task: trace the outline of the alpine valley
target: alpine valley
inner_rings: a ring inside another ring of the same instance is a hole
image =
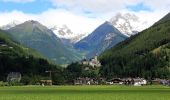
[[[138,18],[134,15],[128,14],[123,15],[119,14],[97,27],[92,33],[85,37],[86,36],[82,34],[81,36],[76,35],[65,25],[59,28],[59,27],[48,28],[37,21],[31,20],[21,23],[17,24],[13,23],[2,27],[3,30],[0,30],[0,69],[1,74],[0,79],[5,81],[5,76],[12,71],[17,72],[24,74],[23,79],[23,84],[36,84],[38,80],[42,79],[46,79],[46,74],[43,72],[50,72],[50,77],[54,81],[53,84],[73,84],[74,80],[84,77],[96,78],[103,77],[109,79],[116,77],[124,78],[125,77],[141,77],[151,81],[154,78],[160,78],[165,79],[170,78],[170,67],[169,69],[170,61],[170,13],[164,17],[147,29],[139,32],[138,28],[135,28],[133,23],[137,23]],[[57,66],[60,65],[68,65],[66,68]],[[76,42],[73,39],[77,36]],[[51,74],[54,70],[53,77]],[[96,54],[98,57],[97,59]],[[28,78],[33,77],[35,78]]]
[[[66,26],[68,25],[55,26],[48,28],[37,21],[31,20],[21,23],[18,21],[14,21],[8,24],[1,27],[1,29],[6,31],[9,37],[10,37],[15,41],[27,47],[35,50],[51,61],[57,64],[70,64],[68,63],[79,61],[84,58],[92,58],[97,55],[99,55],[104,51],[110,48],[134,34],[138,30],[134,30],[131,23],[137,21],[138,18],[134,15],[128,14],[128,13],[123,15],[119,13],[108,21],[105,22],[94,30],[92,33],[87,36],[87,33],[77,34],[73,33],[70,28]]]

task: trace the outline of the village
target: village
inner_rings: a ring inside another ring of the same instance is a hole
[[[110,79],[105,78],[101,77],[94,78],[86,77],[79,77],[73,80],[72,85],[121,85],[132,86],[136,86],[153,85],[163,85],[170,86],[170,80],[157,78],[151,80],[147,80],[144,78],[136,77],[138,78],[127,77],[129,78],[120,78],[114,77]],[[10,72],[7,76],[7,82],[9,83],[18,82],[19,84],[20,80],[21,82],[22,76],[20,72]],[[100,68],[101,65],[97,58],[97,56],[92,59],[88,60],[83,60],[79,63],[90,66],[94,69]],[[52,86],[53,85],[53,81],[51,79],[51,74],[53,73],[48,73],[50,74],[49,79],[43,80],[41,80],[37,81],[36,85],[48,86]],[[86,70],[90,70],[90,68],[88,67],[83,68]]]
[[[92,78],[84,77],[80,77],[76,79],[75,80],[74,78],[73,85],[120,85],[133,86],[137,86],[152,85],[161,85],[170,86],[170,80],[164,79],[162,79],[156,78],[150,81],[147,80],[143,78],[138,78],[140,77],[136,78],[113,78],[109,80],[108,80],[105,78]],[[16,82],[20,82],[22,77],[20,73],[18,72],[12,72],[8,74],[7,78],[7,82],[9,83]],[[52,86],[52,80],[40,80],[36,85],[48,86]]]
[[[150,81],[147,80],[143,78],[112,78],[112,79],[108,81],[108,80],[105,79],[107,78],[98,78],[100,79],[91,78],[85,77],[87,78],[78,78],[75,80],[74,81],[74,85],[122,85],[133,86],[137,86],[152,85],[161,85],[170,86],[170,80],[165,79],[161,79],[157,78]]]

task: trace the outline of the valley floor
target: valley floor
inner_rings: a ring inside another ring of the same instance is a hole
[[[170,87],[162,86],[144,86],[140,87],[126,86],[47,86],[43,87],[39,86],[23,86],[19,87],[0,87],[0,100],[170,100]]]

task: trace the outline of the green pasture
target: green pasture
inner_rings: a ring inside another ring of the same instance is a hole
[[[125,86],[104,86],[100,85],[102,86],[44,86],[46,87],[38,86],[31,86],[11,87],[0,87],[0,100],[170,100],[170,87],[162,86],[145,86],[141,87]]]

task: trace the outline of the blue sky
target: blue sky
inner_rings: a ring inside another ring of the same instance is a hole
[[[36,0],[36,1],[25,3],[11,2],[6,2],[0,1],[0,12],[4,12],[2,11],[9,12],[15,10],[21,11],[25,13],[41,13],[45,11],[46,10],[54,8],[54,7],[51,2],[48,1],[50,0]]]
[[[55,5],[49,0],[35,0],[31,2],[25,2],[19,3],[21,2],[15,2],[15,0],[11,1],[13,0],[9,0],[8,2],[8,0],[5,2],[2,0],[0,0],[0,12],[9,12],[15,10],[21,11],[25,13],[33,13],[33,14],[37,13],[41,13],[49,9],[54,9],[55,7],[55,9],[59,8],[62,9],[60,8],[65,9],[69,9],[69,7],[63,5],[63,6],[56,3]],[[136,4],[130,5],[126,5],[127,10],[136,11],[134,12],[145,11],[152,11],[150,7],[145,5],[145,4],[141,2]],[[84,12],[85,14],[89,14],[90,13],[91,15],[91,11],[85,10]]]
[[[170,11],[170,2],[169,0],[165,0],[161,3],[160,0],[0,0],[0,26],[7,24],[15,20],[16,21],[23,22],[27,20],[36,20],[49,27],[57,25],[58,26],[65,24],[74,32],[77,33],[89,32],[88,33],[92,31],[101,24],[105,21],[109,20],[118,13],[129,13],[134,14],[139,17],[142,21],[145,21],[145,25],[141,25],[140,27],[145,28],[149,27],[151,25],[156,21],[158,20]],[[151,16],[155,16],[154,18]]]
[[[151,12],[152,10],[152,8],[148,6],[141,2],[142,3],[138,3],[134,5],[127,5],[127,9],[135,12],[146,11]]]

